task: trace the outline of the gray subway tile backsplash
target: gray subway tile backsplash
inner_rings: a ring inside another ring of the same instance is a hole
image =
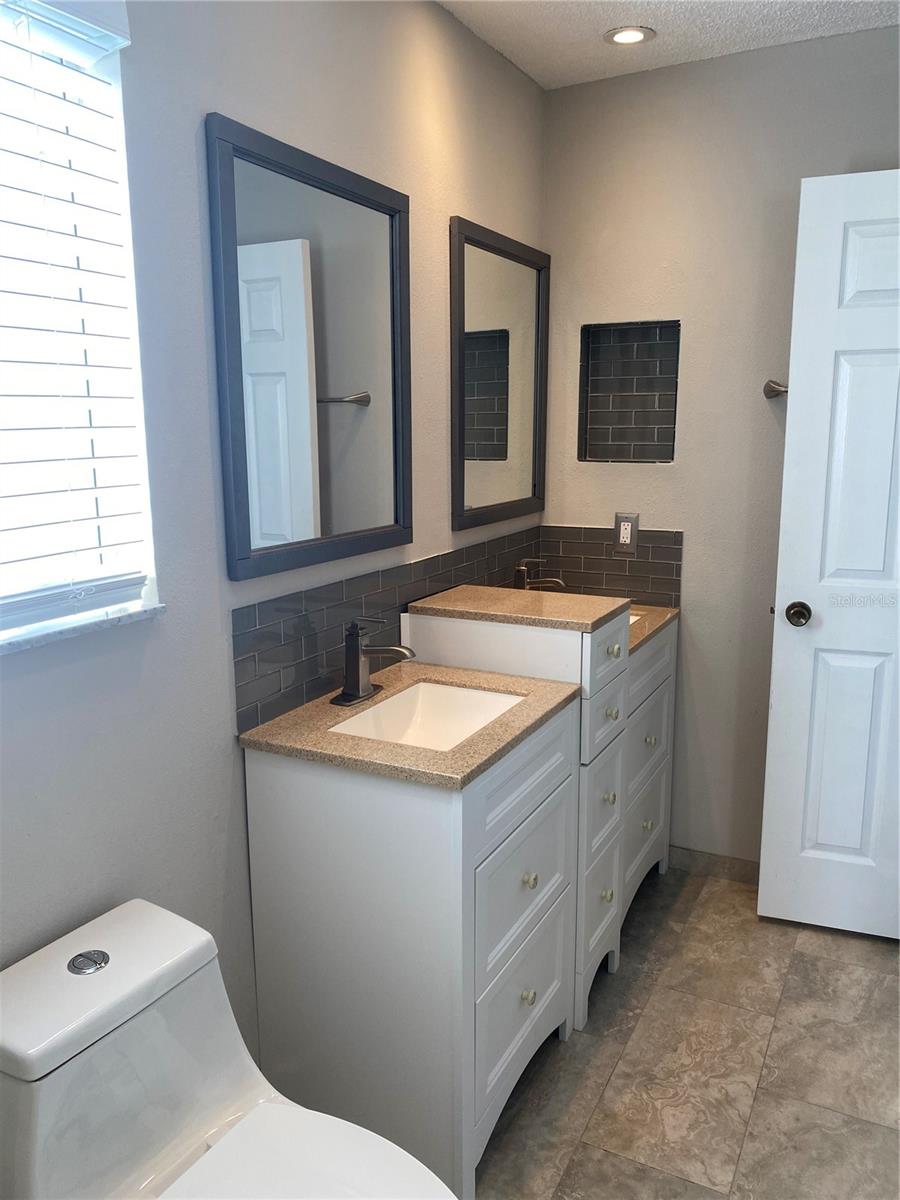
[[[402,564],[234,610],[232,614],[237,729],[239,734],[337,688],[342,680],[344,626],[357,616],[379,617],[384,621],[368,639],[373,646],[396,644],[400,637],[400,613],[415,600],[466,582],[495,586],[511,586],[514,564],[524,557],[544,558],[543,573],[561,577],[569,590],[587,594],[624,595],[638,603],[680,606],[683,537],[680,531],[640,529],[636,558],[624,558],[613,554],[613,528],[544,525],[406,564]],[[375,659],[372,670],[386,664]]]
[[[402,564],[233,610],[232,620],[238,732],[244,732],[342,685],[344,626],[357,616],[376,617],[385,621],[369,637],[370,645],[395,645],[400,639],[400,614],[410,602],[465,582],[499,586],[512,584],[512,567],[519,558],[538,555],[540,528],[536,528],[406,564]],[[373,671],[388,663],[373,660]]]

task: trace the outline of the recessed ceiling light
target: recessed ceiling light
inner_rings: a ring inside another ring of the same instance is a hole
[[[655,30],[649,27],[631,26],[610,29],[604,36],[605,42],[621,45],[632,45],[651,40],[656,36]]]

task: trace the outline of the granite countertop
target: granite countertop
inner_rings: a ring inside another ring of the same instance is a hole
[[[389,666],[371,677],[385,689],[375,697],[349,708],[331,705],[331,695],[314,700],[240,736],[243,748],[284,755],[453,790],[460,790],[580,695],[580,685],[466,669],[431,665],[414,661]],[[331,727],[422,681],[522,695],[523,700],[448,751],[438,751],[335,732]]]
[[[629,627],[629,653],[632,654],[652,637],[670,624],[679,617],[680,609],[668,607],[637,605],[632,604],[630,612],[639,617]]]
[[[570,630],[589,634],[628,608],[629,601],[624,598],[582,595],[577,593],[503,588],[471,585],[462,585],[409,605],[409,613]]]

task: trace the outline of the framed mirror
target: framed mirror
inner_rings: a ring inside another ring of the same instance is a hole
[[[456,216],[450,226],[451,398],[452,529],[465,529],[539,511],[544,508],[548,327],[550,258],[547,254]]]
[[[245,579],[412,542],[409,332],[408,197],[221,116],[212,113],[206,118],[219,396],[229,577]]]

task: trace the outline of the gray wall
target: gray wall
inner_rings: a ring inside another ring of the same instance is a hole
[[[684,530],[680,685],[677,703],[672,841],[684,847],[754,859],[758,857],[765,749],[771,633],[783,445],[783,402],[767,402],[760,392],[766,377],[787,378],[799,182],[804,177],[897,167],[897,29],[799,43],[550,92],[545,131],[544,247],[553,255],[548,504],[545,520],[556,525],[610,525],[615,511],[640,511],[643,526]],[[661,319],[682,320],[675,463],[670,465],[593,464],[576,462],[580,327],[583,323]]]
[[[254,1007],[242,762],[234,738],[230,609],[484,539],[477,530],[456,539],[449,532],[448,216],[458,213],[532,244],[539,234],[541,97],[539,89],[436,5],[129,3],[133,40],[123,62],[150,474],[160,593],[169,610],[162,618],[72,639],[2,660],[2,765],[2,962],[6,964],[117,902],[136,895],[160,902],[211,929],[220,946],[228,989],[245,1033],[253,1039]],[[415,545],[241,584],[226,581],[216,405],[203,117],[215,110],[411,195]],[[526,518],[492,529],[492,536],[534,524]]]

